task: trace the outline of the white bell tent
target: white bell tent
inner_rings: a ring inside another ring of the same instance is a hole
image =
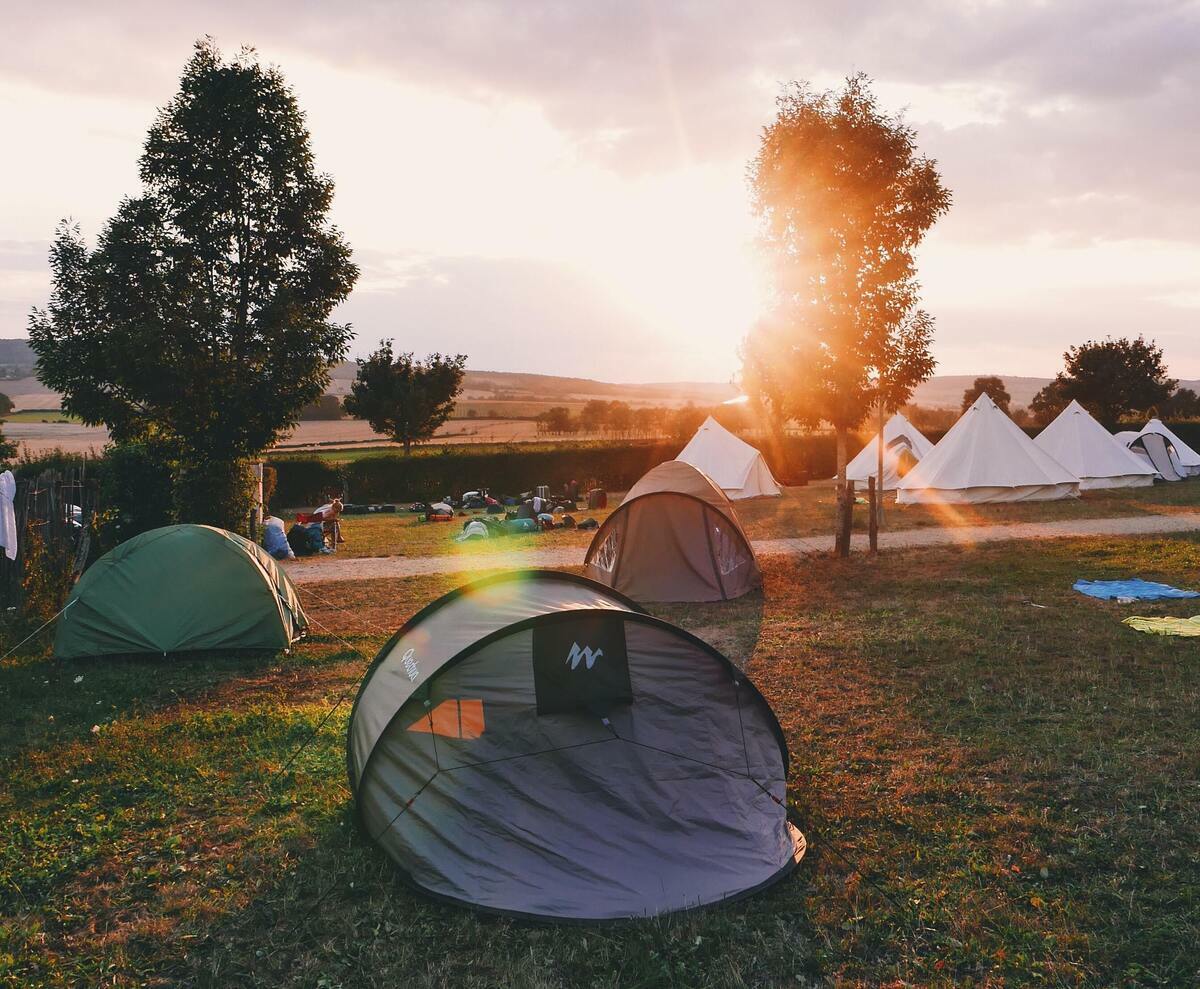
[[[709,416],[676,458],[697,468],[713,480],[731,500],[768,496],[772,497],[781,496],[781,491],[762,455],[757,449],[735,436]]]
[[[897,497],[898,503],[948,503],[969,504],[1062,499],[1079,496],[1079,478],[1035,444],[984,392],[925,457],[899,483]]]
[[[1131,452],[1125,444],[1111,434],[1076,401],[1072,401],[1034,440],[1037,445],[1080,479],[1080,489],[1137,487],[1152,485],[1156,471],[1153,467]]]
[[[918,462],[934,448],[933,444],[900,413],[895,413],[886,423],[883,430],[884,444],[883,477],[882,490],[895,490],[905,471],[905,462]],[[865,486],[869,477],[878,475],[878,432],[847,466],[847,478]]]
[[[1185,443],[1162,423],[1160,419],[1152,418],[1143,428],[1138,435],[1156,434],[1162,436],[1173,448],[1175,459],[1182,468],[1181,474],[1185,477],[1200,475],[1200,454]]]

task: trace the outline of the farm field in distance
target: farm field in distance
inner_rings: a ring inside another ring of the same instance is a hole
[[[1129,613],[1191,615],[1195,601],[1126,606],[1087,598],[1070,589],[1075,578],[1134,575],[1195,587],[1200,539],[1062,540],[892,552],[878,559],[764,560],[765,593],[722,604],[653,606],[653,611],[714,643],[748,671],[778,714],[792,755],[788,796],[811,843],[795,875],[757,897],[692,914],[595,928],[521,923],[431,903],[404,890],[389,860],[358,833],[345,780],[345,702],[290,768],[279,772],[402,620],[459,581],[447,576],[305,585],[298,591],[314,622],[313,634],[286,657],[203,655],[135,660],[51,661],[36,649],[0,663],[0,695],[9,714],[0,728],[1,795],[0,975],[11,984],[335,985],[550,989],[571,985],[676,985],[696,989],[823,984],[998,985],[1195,985],[1200,934],[1200,812],[1193,755],[1200,744],[1200,642],[1137,634],[1119,622]]]

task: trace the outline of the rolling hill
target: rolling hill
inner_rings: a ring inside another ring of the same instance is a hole
[[[706,407],[733,398],[739,393],[731,383],[693,382],[612,383],[585,378],[503,371],[467,370],[461,402],[545,402],[580,403],[591,399],[622,400],[634,405],[682,405],[689,402]],[[33,357],[26,340],[0,340],[0,376],[7,374],[10,380],[0,380],[0,391],[10,396],[18,409],[58,409],[60,398],[32,376]],[[958,408],[964,391],[971,385],[977,375],[937,375],[917,388],[913,400],[915,404],[939,408]],[[1050,378],[1002,375],[1015,406],[1026,406]],[[340,396],[347,394],[357,369],[354,362],[346,362],[334,368],[328,393]],[[1200,381],[1180,381],[1180,386],[1200,390]]]

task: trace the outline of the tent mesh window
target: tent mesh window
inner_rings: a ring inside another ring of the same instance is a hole
[[[620,543],[620,531],[618,526],[614,526],[610,530],[596,551],[590,562],[599,569],[607,573],[613,573],[619,555]]]
[[[721,576],[727,576],[746,563],[746,558],[741,539],[732,530],[732,526],[722,521],[715,521],[712,526],[712,541],[714,554]]]

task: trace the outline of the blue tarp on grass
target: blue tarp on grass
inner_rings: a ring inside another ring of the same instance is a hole
[[[1079,580],[1073,585],[1075,590],[1095,598],[1108,600],[1121,599],[1150,600],[1173,598],[1191,598],[1200,597],[1200,592],[1180,589],[1165,584],[1135,579],[1128,580],[1104,581]]]

